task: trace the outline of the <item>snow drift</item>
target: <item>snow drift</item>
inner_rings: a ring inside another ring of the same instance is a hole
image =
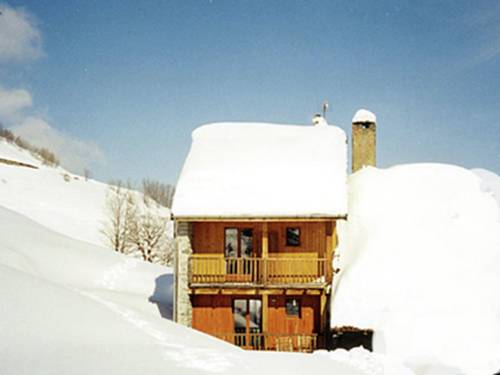
[[[352,175],[349,180],[349,221],[341,228],[340,271],[333,302],[332,326],[349,325],[374,329],[374,350],[397,358],[414,369],[417,374],[493,374],[500,369],[500,224],[498,220],[498,206],[493,195],[491,174],[486,182],[470,171],[455,166],[436,164],[399,165],[385,170],[368,167]]]
[[[366,359],[341,361],[334,358],[296,353],[258,353],[246,352],[237,347],[164,319],[162,315],[171,309],[171,274],[169,269],[130,258],[56,233],[16,213],[0,207],[0,293],[2,300],[0,307],[0,368],[1,374],[122,374],[206,374],[210,373],[235,374],[273,373],[296,374],[333,371],[343,375],[382,375],[383,372],[368,371],[360,366]],[[394,372],[399,375],[405,372]]]

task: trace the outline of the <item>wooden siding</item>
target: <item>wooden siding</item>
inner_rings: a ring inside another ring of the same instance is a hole
[[[307,334],[320,333],[320,296],[312,296],[306,295],[298,296],[268,295],[268,308],[267,313],[263,312],[263,315],[267,315],[267,333],[280,334]],[[228,295],[196,295],[192,297],[193,315],[192,324],[195,329],[208,333],[229,333],[234,332],[234,326],[232,306],[233,299],[256,298],[262,298],[262,296]],[[285,306],[286,300],[293,298],[298,299],[300,304],[300,317],[291,317],[287,316]]]
[[[222,332],[233,332],[234,330],[233,314],[232,309],[232,296],[226,295],[198,295],[196,296],[192,296],[192,327],[205,333],[214,334]]]
[[[305,334],[320,333],[320,300],[319,296],[274,296],[269,296],[268,321],[268,333]],[[295,298],[299,300],[301,312],[299,317],[293,317],[287,316],[285,306],[285,301],[291,298]]]
[[[285,254],[295,256],[305,256],[315,253],[319,257],[325,256],[327,244],[325,240],[328,232],[328,228],[336,224],[331,222],[268,222],[269,240],[269,256]],[[261,256],[262,222],[195,222],[193,225],[193,241],[192,245],[194,254],[224,254],[224,228],[249,228],[253,229],[254,245],[254,256]],[[286,227],[300,228],[300,233],[301,241],[300,246],[286,246]]]

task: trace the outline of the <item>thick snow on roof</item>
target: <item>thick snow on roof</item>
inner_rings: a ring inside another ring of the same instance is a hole
[[[498,207],[491,190],[486,192],[485,183],[499,182],[498,176],[482,171],[482,175],[488,177],[486,181],[470,171],[456,166],[439,164],[416,164],[398,166],[383,170],[370,167],[351,175],[349,179],[349,220],[339,227],[340,242],[343,246],[335,266],[341,269],[333,299],[332,326],[348,325],[374,329],[374,350],[397,358],[414,369],[417,374],[493,374],[500,370],[500,226],[498,219]]]
[[[339,127],[324,125],[308,126],[265,124],[266,123],[217,123],[203,126],[195,130],[192,135],[193,141],[178,182],[172,210],[176,217],[304,217],[341,216],[346,214],[346,182],[347,156],[346,135]]]

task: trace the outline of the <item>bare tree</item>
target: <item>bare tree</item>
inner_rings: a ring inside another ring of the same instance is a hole
[[[136,214],[136,208],[132,194],[130,182],[125,185],[122,181],[118,180],[110,183],[106,198],[106,213],[107,219],[101,231],[109,244],[116,251],[122,253],[127,253],[129,249],[129,240],[131,225],[134,222]]]
[[[145,197],[149,197],[157,203],[165,207],[171,208],[174,192],[175,194],[175,188],[173,185],[167,184],[155,180],[145,179],[142,182],[142,190]]]
[[[161,207],[149,197],[139,198],[137,193],[132,191],[130,183],[125,186],[122,181],[114,181],[110,186],[106,199],[106,211],[107,219],[102,231],[110,245],[118,252],[130,254],[138,254],[145,261],[167,265],[171,265],[173,254],[173,242],[167,235],[168,218],[163,215]]]
[[[168,222],[167,218],[161,216],[158,211],[158,207],[154,207],[157,203],[146,197],[144,200],[144,210],[137,216],[135,221],[131,224],[130,239],[145,261],[159,263],[163,260],[162,253],[167,252],[168,248],[167,224]]]

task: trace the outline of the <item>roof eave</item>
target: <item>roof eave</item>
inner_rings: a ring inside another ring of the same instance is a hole
[[[216,215],[202,216],[192,216],[176,215],[172,214],[172,219],[178,222],[204,222],[208,221],[231,222],[239,221],[250,222],[267,222],[290,221],[322,221],[343,220],[347,220],[347,214],[333,215],[288,215],[266,216],[220,216]]]

